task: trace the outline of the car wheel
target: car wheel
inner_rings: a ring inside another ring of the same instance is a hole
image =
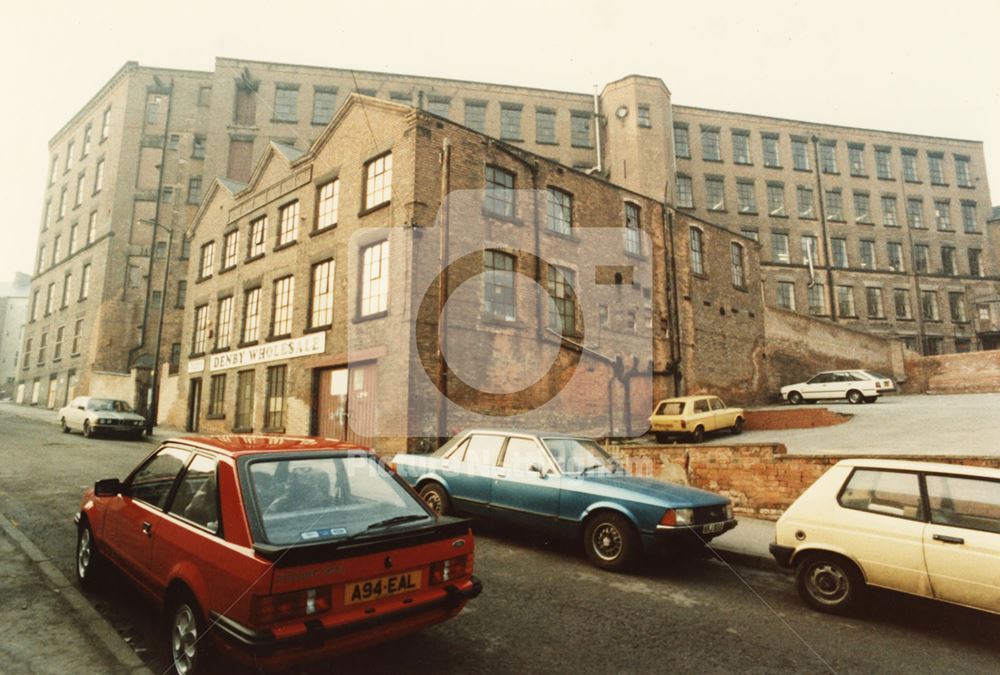
[[[588,519],[584,532],[584,541],[585,551],[589,559],[595,566],[609,571],[622,572],[631,568],[636,562],[639,552],[639,541],[631,522],[621,515],[614,513],[600,513]]]
[[[830,554],[814,554],[806,557],[796,567],[796,586],[801,597],[811,608],[824,612],[836,614],[845,614],[857,605],[863,593],[864,584],[860,574],[854,565],[842,557]]]
[[[70,428],[67,424],[65,418],[63,417],[60,421],[62,433],[70,433],[71,429]]]
[[[694,443],[700,443],[704,440],[705,434],[704,428],[699,425],[694,430],[691,434],[691,441]]]
[[[738,417],[731,428],[731,433],[734,435],[740,435],[743,430],[744,421],[742,417]]]
[[[864,402],[867,403],[874,403],[878,400],[878,396],[872,396],[870,397],[865,397]]]
[[[84,521],[79,525],[76,552],[76,577],[79,584],[89,590],[96,590],[100,585],[100,578],[103,571],[103,560],[95,545],[92,531],[88,523]]]
[[[420,489],[419,493],[421,497],[436,514],[441,515],[448,515],[451,509],[450,500],[444,487],[438,483],[434,482],[429,482]]]
[[[799,405],[803,403],[803,398],[802,394],[797,391],[793,391],[788,394],[788,402],[794,405]]]
[[[654,435],[657,443],[663,444],[668,443],[670,439],[669,434],[660,432],[656,432]]]
[[[192,675],[203,671],[210,640],[205,638],[205,629],[199,606],[188,593],[184,593],[171,603],[168,616],[169,646],[174,669],[180,675]]]
[[[90,425],[89,421],[85,420],[83,426],[83,435],[88,438],[93,437],[94,433]]]
[[[864,401],[864,397],[860,391],[856,390],[849,390],[846,397],[851,404],[859,404]]]
[[[131,438],[136,441],[140,441],[143,440],[144,434],[144,430],[139,430],[141,431],[136,431],[131,433]]]

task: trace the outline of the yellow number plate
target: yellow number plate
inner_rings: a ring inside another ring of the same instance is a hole
[[[411,571],[409,572],[347,584],[345,588],[344,604],[348,605],[376,600],[413,591],[419,589],[421,585],[422,575],[421,571]]]

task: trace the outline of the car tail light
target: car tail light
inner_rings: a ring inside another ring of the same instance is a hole
[[[398,473],[397,470],[397,464],[394,462],[392,462],[387,465],[390,472],[394,474]]]
[[[253,625],[260,626],[268,625],[282,621],[296,618],[321,614],[329,610],[331,606],[332,590],[331,585],[317,588],[270,595],[262,595],[254,596],[251,602],[251,621]]]
[[[468,555],[464,555],[447,560],[433,563],[430,568],[430,575],[431,585],[438,585],[457,578],[471,574],[472,570],[472,564]]]

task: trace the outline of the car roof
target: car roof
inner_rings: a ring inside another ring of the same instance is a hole
[[[491,428],[470,428],[463,431],[455,436],[455,438],[462,437],[475,433],[483,434],[504,435],[516,435],[540,438],[588,439],[592,437],[585,434],[569,434],[561,432],[554,432],[538,430],[505,429]]]
[[[213,436],[190,436],[170,439],[166,442],[176,445],[186,445],[235,457],[276,452],[307,452],[329,450],[361,450],[372,453],[370,448],[337,440],[320,437],[253,434],[228,434]]]
[[[932,462],[868,458],[851,459],[841,460],[838,465],[869,468],[878,468],[951,474],[978,477],[1000,479],[1000,469],[941,462]]]
[[[719,396],[712,394],[701,394],[699,395],[693,395],[663,399],[662,399],[657,403],[674,402],[688,402],[708,398],[719,398]]]

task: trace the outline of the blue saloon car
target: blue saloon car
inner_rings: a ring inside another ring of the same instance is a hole
[[[594,440],[558,434],[514,432],[495,430],[471,430],[461,433],[430,455],[399,454],[392,460],[398,475],[414,487],[438,514],[459,513],[512,524],[553,536],[582,540],[587,555],[595,566],[616,571],[628,570],[642,553],[664,548],[677,551],[687,550],[692,544],[700,548],[711,539],[736,526],[730,500],[722,495],[681,485],[631,475]]]

